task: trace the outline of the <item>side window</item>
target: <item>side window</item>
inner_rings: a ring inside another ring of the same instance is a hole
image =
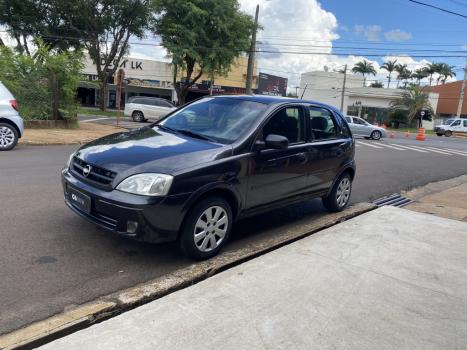
[[[351,117],[346,116],[345,119],[347,122],[348,123],[352,123],[352,121]]]
[[[463,122],[463,126],[466,127],[467,127],[467,120],[464,120]]]
[[[274,134],[284,136],[288,138],[290,144],[299,143],[305,141],[304,124],[304,118],[303,111],[301,107],[286,107],[277,112],[266,124],[263,129],[263,140],[270,134]]]
[[[360,125],[366,125],[366,123],[362,120],[358,118],[352,118],[354,119],[354,123]]]
[[[452,124],[450,125],[453,126],[459,126],[461,122],[462,121],[458,120],[456,121]]]
[[[337,134],[338,128],[335,120],[331,112],[324,108],[311,106],[309,109],[310,115],[310,124],[311,128],[312,136],[314,140],[322,140],[333,139],[337,138]]]
[[[351,133],[349,127],[345,121],[343,121],[350,117],[343,117],[343,116],[339,114],[335,114],[335,116],[337,119],[339,126],[339,136],[342,138],[349,138],[351,137]]]
[[[173,105],[167,101],[166,100],[162,100],[161,98],[160,103],[160,105],[163,107],[169,108],[173,107]]]

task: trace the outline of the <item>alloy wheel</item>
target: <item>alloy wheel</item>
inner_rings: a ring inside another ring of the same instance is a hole
[[[371,136],[371,138],[375,140],[379,140],[381,137],[381,132],[377,131],[374,131]]]
[[[14,142],[15,140],[15,136],[14,132],[10,128],[3,126],[4,127],[0,127],[0,148],[7,148],[11,146]]]
[[[351,191],[351,182],[349,178],[348,177],[344,177],[340,182],[337,189],[336,194],[336,201],[339,207],[344,207],[347,203],[350,197]]]
[[[215,249],[223,242],[229,226],[229,221],[227,213],[225,209],[219,206],[212,206],[205,210],[200,216],[195,224],[194,233],[194,243],[198,250],[202,252],[209,252]]]

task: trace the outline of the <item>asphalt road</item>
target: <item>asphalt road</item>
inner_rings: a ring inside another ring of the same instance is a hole
[[[63,203],[59,173],[75,146],[19,146],[14,151],[0,153],[0,334],[7,332],[59,312],[72,305],[80,304],[98,297],[174,271],[191,263],[180,255],[172,244],[160,245],[148,245],[127,240],[114,236],[74,215]],[[379,142],[362,140],[357,143],[357,161],[358,171],[352,198],[352,202],[371,201],[380,197],[434,181],[446,179],[467,173],[467,140],[440,138],[434,136],[423,143],[403,138],[389,139]],[[281,229],[305,216],[326,215],[319,199],[240,222],[236,227],[227,250],[234,250],[251,241],[256,241],[273,234],[280,234]],[[414,147],[435,147],[428,151]]]

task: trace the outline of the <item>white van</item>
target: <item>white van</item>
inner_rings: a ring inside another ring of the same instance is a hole
[[[453,133],[454,132],[463,132],[467,133],[467,118],[451,118],[453,119],[448,119],[443,122],[443,124],[437,125],[434,129],[435,133],[439,136],[443,136],[450,137]]]
[[[22,119],[19,114],[17,101],[7,88],[0,82],[0,151],[7,151],[12,149],[16,146],[18,139],[22,137],[24,130],[24,124]]]

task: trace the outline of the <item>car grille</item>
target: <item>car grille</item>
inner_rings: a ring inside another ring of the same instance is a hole
[[[98,183],[106,185],[112,184],[111,183],[117,174],[114,172],[89,164],[75,156],[72,163],[72,171],[80,176]],[[88,173],[86,169],[91,169]]]

